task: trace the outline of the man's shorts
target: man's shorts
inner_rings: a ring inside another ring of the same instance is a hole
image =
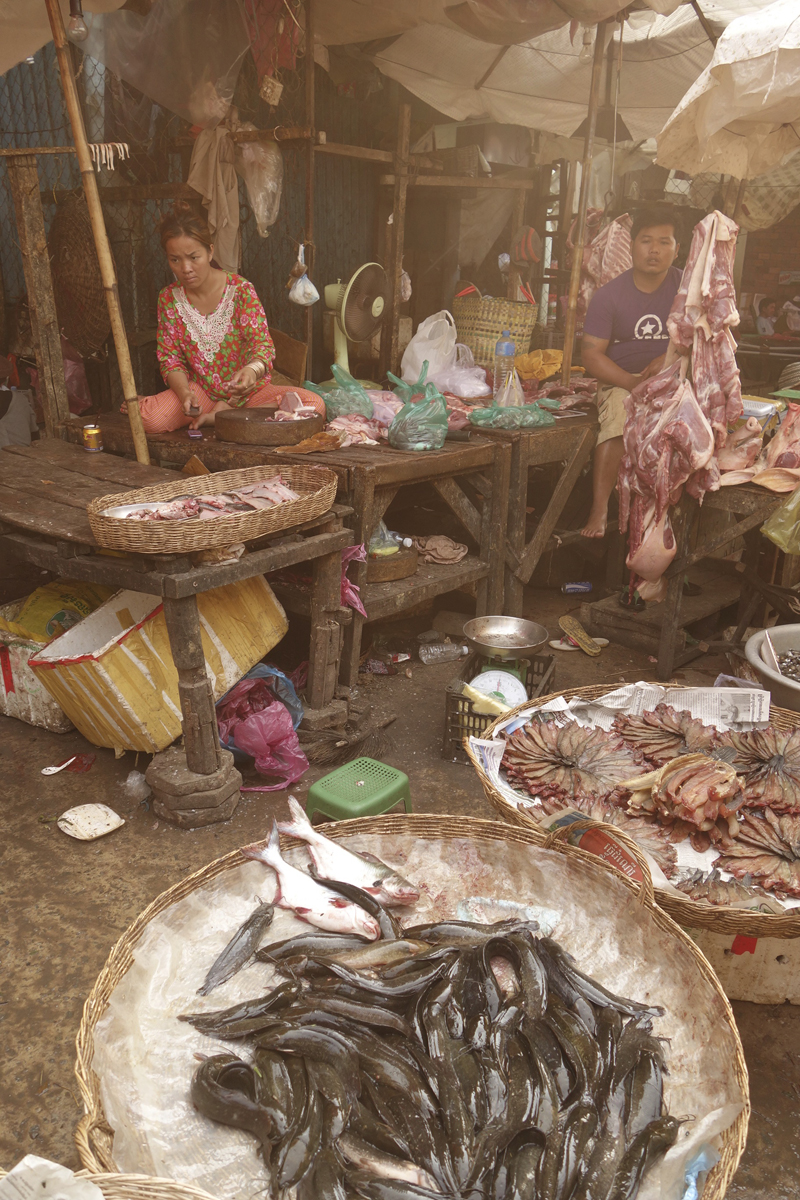
[[[597,439],[597,446],[613,438],[622,436],[626,420],[625,399],[629,394],[627,390],[618,386],[598,384],[596,401],[598,409],[600,427]]]

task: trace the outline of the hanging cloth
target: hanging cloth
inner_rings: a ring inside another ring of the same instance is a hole
[[[225,125],[202,131],[195,140],[187,183],[202,195],[214,241],[214,257],[221,269],[238,274],[240,251],[238,178],[234,163],[234,144]]]

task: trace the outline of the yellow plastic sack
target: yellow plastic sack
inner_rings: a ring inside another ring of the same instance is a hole
[[[793,491],[783,503],[776,508],[761,528],[762,533],[772,540],[784,553],[792,555],[800,554],[800,487]]]
[[[14,634],[36,642],[46,644],[81,621],[109,598],[113,593],[113,589],[102,585],[78,581],[58,580],[38,588],[29,596],[20,610],[15,621],[10,621],[0,617],[0,628]]]
[[[560,371],[563,358],[563,351],[554,349],[538,349],[522,355],[515,356],[515,368],[523,380],[535,379],[542,380]]]

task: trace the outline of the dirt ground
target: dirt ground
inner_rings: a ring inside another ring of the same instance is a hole
[[[153,898],[191,872],[240,845],[266,835],[272,816],[286,811],[286,792],[245,795],[231,822],[187,833],[156,820],[151,810],[128,799],[122,785],[136,762],[132,753],[115,762],[112,751],[100,749],[89,774],[42,777],[41,769],[77,751],[93,750],[78,733],[55,735],[0,717],[0,769],[3,785],[0,884],[2,891],[0,1022],[0,1166],[8,1169],[28,1151],[79,1167],[73,1132],[82,1110],[72,1067],[82,1006],[115,940]],[[747,1149],[728,1194],[732,1200],[788,1200],[797,1196],[800,1167],[800,1006],[767,1007],[734,1003],[750,1072],[753,1112]],[[441,750],[445,683],[455,674],[451,664],[429,668],[415,661],[410,676],[372,677],[363,689],[379,714],[397,713],[384,759],[410,775],[414,811],[495,817],[470,766],[443,760]],[[558,688],[652,678],[653,668],[643,653],[610,645],[596,661],[579,654],[558,654]],[[94,801],[107,803],[127,821],[119,831],[96,843],[79,843],[60,833],[52,819],[72,805]],[[579,598],[541,591],[526,596],[526,614],[543,622],[556,637],[558,615],[579,608]],[[708,685],[727,664],[708,655],[678,674],[683,682]],[[309,784],[324,771],[312,770],[294,790],[302,801]],[[148,760],[140,755],[137,769],[143,770]]]

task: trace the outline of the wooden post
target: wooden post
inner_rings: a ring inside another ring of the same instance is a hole
[[[45,0],[57,54],[66,106],[70,122],[92,227],[109,314],[123,390],[137,459],[140,463],[149,464],[150,460],[145,433],[139,409],[137,392],[119,299],[115,267],[108,240],[98,188],[90,153],[61,10],[57,0]]]
[[[196,597],[192,595],[181,599],[163,598],[163,605],[172,656],[178,675],[178,688],[181,705],[187,769],[197,774],[210,775],[217,771],[222,763],[213,692],[207,674],[201,636],[201,629]]]
[[[739,183],[732,218],[734,221],[739,222],[748,184],[748,179],[742,179]]]
[[[382,343],[388,337],[388,346],[381,353],[381,364],[386,364],[385,368],[397,373],[399,366],[399,336],[401,293],[407,198],[411,112],[410,104],[401,103],[399,107],[393,203],[392,250],[388,273],[391,290],[391,296],[388,322],[383,326]]]
[[[36,157],[32,154],[8,159],[9,179],[15,208],[18,236],[27,288],[34,346],[47,436],[56,438],[63,432],[58,426],[69,419],[69,412],[59,326],[56,311],[48,250],[46,240]]]
[[[312,133],[306,152],[305,209],[305,228],[306,262],[308,269],[309,278],[313,278],[313,269],[315,264],[314,229],[314,197],[315,193],[314,164],[315,98],[314,24],[313,17],[313,0],[305,0],[305,40],[306,44],[305,67],[305,113],[306,123]],[[305,338],[307,346],[307,364],[309,373],[308,378],[313,379],[313,330],[315,305],[309,305],[305,312]]]
[[[586,218],[599,93],[604,56],[604,37],[607,21],[597,23],[589,100],[587,130],[585,136],[578,215],[578,222],[574,247],[565,325],[562,370],[562,383],[568,385],[570,381],[572,357],[574,346],[577,317],[577,303],[585,239]]]
[[[528,194],[525,190],[521,190],[516,193],[512,212],[511,229],[511,239],[524,222],[526,202]],[[518,289],[520,281],[520,276],[519,272],[512,262],[509,269],[508,280],[507,298],[515,302],[518,298]]]

